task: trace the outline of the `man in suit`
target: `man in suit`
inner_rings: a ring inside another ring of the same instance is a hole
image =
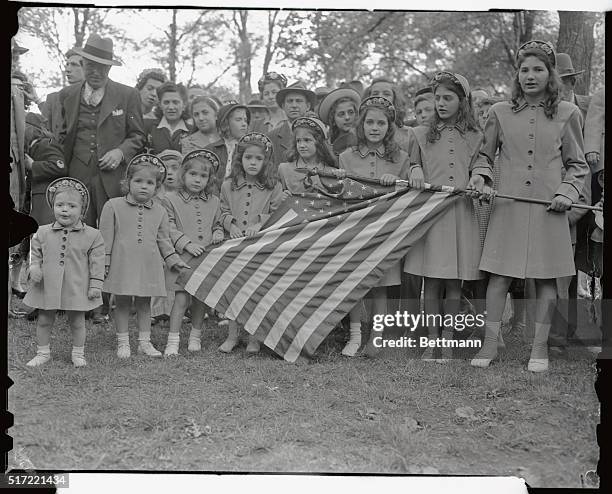
[[[558,53],[556,56],[556,64],[558,73],[561,78],[562,84],[560,91],[562,100],[570,102],[576,105],[581,110],[582,116],[582,121],[583,129],[591,97],[582,95],[575,94],[574,89],[576,82],[577,76],[585,72],[584,70],[576,71],[573,66],[571,58],[567,53]]]
[[[62,123],[61,106],[59,100],[59,91],[48,94],[45,102],[39,105],[39,109],[46,120],[46,125],[56,138],[59,138],[62,128]],[[74,49],[70,49],[65,55],[66,59],[65,74],[67,82],[71,85],[80,83],[84,80],[83,64],[82,57],[76,53]]]
[[[127,165],[132,158],[145,147],[145,138],[140,98],[137,89],[112,81],[107,77],[112,65],[122,65],[113,58],[112,40],[92,33],[83,49],[74,49],[83,59],[84,81],[64,88],[60,91],[59,98],[62,109],[63,126],[61,136],[69,176],[79,179],[86,184],[90,193],[90,205],[86,220],[87,224],[96,227],[104,204],[108,199],[121,195],[120,181],[124,178]]]
[[[277,93],[276,98],[279,107],[283,109],[288,118],[288,121],[284,121],[272,130],[268,135],[274,146],[273,155],[274,166],[277,168],[280,163],[287,160],[287,153],[291,149],[293,137],[291,125],[296,119],[305,116],[308,111],[313,109],[316,103],[316,97],[314,92],[307,90],[302,83],[297,82],[287,87],[282,89]]]
[[[111,66],[122,64],[113,58],[113,44],[111,39],[92,34],[83,48],[74,51],[83,58],[84,81],[63,88],[59,94],[63,124],[60,139],[64,147],[64,154],[69,176],[81,180],[88,188],[90,195],[90,205],[85,220],[88,225],[97,227],[103,206],[108,199],[122,195],[120,182],[124,178],[128,162],[144,148],[146,138],[144,129],[141,102],[138,90],[110,80],[108,76]],[[105,295],[103,308],[96,309],[92,315],[93,323],[100,323],[106,320],[102,312],[108,310],[108,299]]]

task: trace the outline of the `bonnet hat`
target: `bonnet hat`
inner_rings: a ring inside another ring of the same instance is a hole
[[[373,97],[369,97],[363,100],[359,108],[359,114],[361,114],[370,108],[374,108],[382,110],[391,122],[395,122],[396,116],[396,110],[393,104],[388,99],[381,96],[377,96]]]
[[[172,161],[176,161],[180,163],[182,162],[183,156],[179,151],[171,149],[167,149],[165,150],[164,150],[160,153],[156,155],[158,158],[165,162]]]
[[[417,90],[414,95],[414,99],[420,96],[429,96],[429,95],[433,96],[433,91],[430,85]]]
[[[431,82],[432,90],[433,90],[443,81],[449,81],[459,88],[462,91],[465,98],[470,99],[471,92],[469,84],[466,78],[459,74],[446,71],[441,71],[435,74]]]
[[[341,98],[350,98],[354,103],[356,108],[359,107],[361,98],[360,94],[354,89],[350,87],[343,87],[334,90],[327,94],[322,100],[319,106],[318,112],[320,119],[324,122],[329,122],[329,114],[334,104]]]
[[[257,110],[265,110],[269,112],[269,109],[262,101],[258,99],[251,99],[247,104],[247,108]]]
[[[520,46],[517,52],[516,59],[521,55],[521,52],[534,50],[542,52],[548,59],[552,67],[556,69],[556,57],[554,48],[551,43],[539,40],[532,40],[527,42]]]
[[[217,128],[220,128],[221,123],[225,121],[229,116],[231,112],[237,109],[243,109],[246,111],[247,119],[247,124],[250,123],[251,116],[248,106],[241,104],[236,101],[232,100],[220,107],[217,114],[217,118],[216,122]]]
[[[74,48],[74,51],[79,55],[89,60],[106,65],[112,65],[119,66],[123,64],[113,58],[113,43],[111,38],[103,38],[96,33],[90,35],[84,47],[82,48]]]
[[[127,167],[126,172],[126,177],[128,173],[131,166],[139,164],[145,164],[157,167],[158,172],[161,176],[161,181],[164,182],[166,178],[167,172],[166,166],[162,160],[158,156],[151,154],[144,153],[136,156],[130,161]]]
[[[182,166],[190,160],[192,159],[203,158],[211,163],[212,166],[215,171],[219,168],[220,160],[218,156],[214,152],[204,149],[197,149],[188,153],[183,157],[181,165]]]
[[[289,86],[282,89],[276,94],[276,101],[280,108],[283,106],[287,94],[292,93],[298,93],[303,95],[307,100],[310,104],[311,108],[314,108],[316,105],[316,96],[314,92],[307,89],[303,83],[298,81]]]
[[[62,177],[55,180],[48,185],[45,194],[47,203],[52,210],[53,208],[53,204],[57,193],[71,189],[77,191],[81,196],[83,204],[81,216],[84,217],[89,207],[90,197],[86,186],[80,181],[78,179],[66,177]]]
[[[298,127],[309,129],[319,133],[325,139],[327,139],[327,132],[325,124],[319,119],[313,116],[305,116],[297,118],[293,123],[291,127],[293,133]]]
[[[247,146],[251,144],[259,145],[264,148],[266,154],[268,155],[272,154],[273,150],[273,145],[270,139],[264,134],[256,132],[250,132],[241,137],[238,141],[238,145]]]
[[[556,65],[557,71],[560,77],[564,77],[575,76],[581,74],[585,72],[585,70],[576,71],[573,66],[571,58],[569,54],[565,53],[558,53],[556,56]]]
[[[279,84],[281,89],[285,88],[287,84],[287,78],[283,75],[276,72],[268,72],[263,75],[258,81],[258,88],[260,92],[263,92],[264,85],[270,82],[274,82]]]

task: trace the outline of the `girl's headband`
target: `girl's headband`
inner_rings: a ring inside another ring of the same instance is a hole
[[[534,50],[542,52],[548,59],[552,67],[555,68],[556,66],[556,56],[554,48],[551,43],[539,40],[532,40],[527,42],[520,46],[518,50],[516,56],[516,60],[525,51],[529,51]]]
[[[295,132],[296,128],[300,127],[305,128],[312,130],[321,134],[324,139],[328,138],[327,137],[327,132],[325,126],[322,121],[317,118],[309,117],[300,117],[295,120],[292,124],[292,131]]]
[[[193,159],[202,158],[210,162],[212,166],[215,171],[219,168],[220,160],[218,156],[213,152],[208,150],[202,149],[196,149],[186,154],[182,160],[181,167],[183,167],[189,160]]]
[[[471,93],[469,84],[466,78],[459,74],[452,73],[447,71],[441,71],[435,74],[430,84],[433,89],[440,85],[440,83],[445,81],[449,81],[458,87],[463,93],[464,97],[468,98]]]
[[[391,122],[395,122],[396,116],[396,110],[392,102],[386,98],[379,96],[369,97],[363,100],[359,108],[359,114],[361,114],[367,110],[373,108],[382,110]]]
[[[273,149],[273,145],[270,139],[264,134],[255,132],[250,132],[252,133],[248,133],[239,139],[238,144],[244,146],[253,144],[258,145],[264,148],[266,153],[272,153]]]
[[[85,216],[89,206],[89,193],[85,185],[77,179],[64,177],[55,180],[47,186],[46,193],[45,192],[47,203],[52,210],[53,208],[54,199],[57,193],[70,189],[77,191],[80,195],[83,203],[82,212],[82,216]]]
[[[281,89],[286,87],[288,82],[287,78],[283,75],[275,72],[268,72],[261,77],[258,82],[258,88],[260,92],[262,92],[265,84],[269,82],[275,82],[280,84]]]
[[[167,172],[166,167],[161,159],[154,155],[145,153],[136,156],[130,161],[126,170],[126,177],[129,172],[130,167],[134,165],[141,164],[151,165],[152,166],[157,167],[159,174],[161,174],[161,181],[164,182],[166,178]]]
[[[214,113],[218,113],[220,108],[219,104],[215,100],[209,96],[205,95],[199,95],[192,100],[190,104],[190,113],[193,113],[193,107],[198,103],[204,102],[216,112]]]

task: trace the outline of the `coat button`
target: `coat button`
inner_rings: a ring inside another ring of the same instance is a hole
[[[454,149],[452,147],[450,150],[449,148],[449,153],[452,153],[450,154],[454,153]]]
[[[248,215],[248,211],[244,211],[244,214],[245,216]]]
[[[533,124],[534,122],[535,124],[535,119],[532,118],[528,121]]]
[[[138,244],[142,244],[143,242],[143,241],[140,237],[138,240]]]
[[[246,202],[246,206],[250,206],[250,203],[248,202]]]
[[[454,163],[452,162],[448,164],[450,165],[448,166],[453,167],[454,165]]]
[[[250,197],[251,195],[251,194],[249,191],[247,194],[247,197]]]
[[[142,224],[138,224],[138,229],[142,229],[143,227],[143,225]]]
[[[243,221],[243,225],[247,225],[247,221]]]
[[[452,181],[450,182],[454,181],[454,177],[453,176],[449,176],[449,181]]]
[[[62,238],[63,241],[66,241],[67,239],[66,235],[65,237],[64,235]]]
[[[65,250],[66,248],[66,246],[65,245],[61,245],[61,250]]]
[[[64,261],[62,260],[60,260],[59,263],[60,266],[64,266]]]
[[[197,216],[201,216],[201,212],[199,211],[197,211],[196,214]]]
[[[533,167],[532,165],[528,165],[527,167],[530,171]]]
[[[60,258],[64,258],[65,256],[66,255],[62,252],[61,254],[60,252]]]
[[[202,223],[202,220],[201,219],[197,219],[197,223],[200,224]]]
[[[202,235],[198,235],[198,239],[201,240],[203,240],[203,236]]]
[[[64,234],[68,234],[68,230],[66,229],[63,230]]]
[[[527,180],[525,183],[525,185],[529,186],[531,185],[531,181]]]
[[[528,150],[528,155],[533,155],[533,150]]]

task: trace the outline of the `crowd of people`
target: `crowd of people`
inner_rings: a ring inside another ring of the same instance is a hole
[[[15,204],[36,219],[39,231],[14,251],[12,288],[19,287],[19,256],[29,279],[23,303],[37,310],[37,354],[27,365],[39,366],[50,360],[50,336],[57,310],[66,311],[73,334],[73,365],[85,366],[86,314],[94,324],[107,320],[113,295],[118,358],[130,358],[129,321],[131,307],[137,311],[138,353],[162,356],[150,341],[151,325],[166,317],[170,325],[164,356],[178,355],[179,332],[188,312],[191,324],[187,351],[200,352],[207,308],[176,282],[179,273],[209,245],[231,238],[257,235],[271,213],[290,195],[309,191],[302,172],[316,169],[336,177],[362,177],[392,186],[400,179],[419,189],[429,183],[466,189],[467,193],[446,210],[400,263],[388,270],[370,293],[374,313],[387,314],[390,298],[422,304],[426,313],[459,313],[463,296],[485,300],[486,321],[483,345],[470,364],[487,368],[502,346],[501,319],[509,290],[514,300],[515,326],[524,329],[529,315],[522,302],[528,297],[536,300],[529,371],[547,371],[549,346],[562,346],[576,328],[553,319],[557,299],[577,299],[577,268],[594,276],[601,276],[601,261],[592,251],[602,240],[603,223],[571,204],[603,204],[604,91],[589,97],[573,93],[578,72],[567,54],[557,53],[550,43],[534,40],[522,45],[517,53],[517,69],[508,98],[492,97],[485,89],[472,89],[465,75],[441,71],[411,97],[414,118],[408,118],[408,98],[398,90],[397,82],[385,77],[374,78],[367,87],[357,80],[332,88],[309,89],[301,80],[290,84],[284,75],[271,71],[260,77],[257,94],[247,104],[221,100],[199,86],[184,87],[156,68],[143,70],[133,88],[110,80],[109,70],[120,63],[114,58],[112,40],[92,34],[83,47],[66,53],[66,88],[39,101],[28,78],[15,69],[12,74],[10,191]],[[362,303],[349,312],[348,340],[341,354],[353,358],[362,346]],[[230,353],[239,342],[240,326],[219,316],[229,333],[219,350]],[[428,347],[421,358],[443,362],[452,356],[452,349]],[[551,201],[549,206],[495,197],[496,193]],[[453,337],[453,328],[427,327],[430,339]],[[260,343],[250,335],[246,353],[258,353]],[[363,350],[370,356],[377,352],[370,337]],[[13,43],[14,62],[25,49]],[[41,114],[26,111],[31,104],[38,104]]]

